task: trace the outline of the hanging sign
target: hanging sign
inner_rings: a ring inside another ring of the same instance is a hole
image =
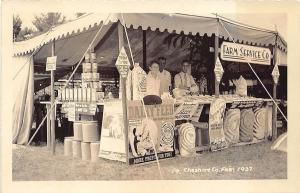
[[[233,43],[227,42],[223,42],[221,46],[221,58],[222,60],[239,62],[260,64],[269,65],[271,64],[271,51],[267,48],[258,47],[254,46],[250,46],[242,44]]]
[[[96,111],[97,105],[96,103],[88,102],[86,103],[77,103],[75,104],[75,108],[76,114],[94,115],[95,115]]]
[[[219,58],[218,56],[215,64],[215,68],[214,69],[215,75],[217,82],[220,82],[224,72],[222,65],[219,59]]]
[[[57,56],[53,56],[51,57],[47,57],[46,66],[46,71],[56,70],[56,68]]]
[[[130,63],[128,57],[124,48],[123,46],[121,49],[115,65],[116,65],[117,68],[119,73],[122,78],[126,78],[127,77],[130,66]]]
[[[210,106],[209,119],[209,133],[210,143],[210,147],[212,151],[215,151],[223,149],[227,147],[227,142],[226,144],[225,136],[223,128],[223,121],[226,105],[226,104],[225,100],[221,99],[217,99],[213,101],[212,102]]]
[[[273,69],[272,74],[273,79],[275,84],[277,84],[279,79],[280,73],[278,67],[278,65],[276,64]]]
[[[129,130],[128,134],[129,140],[129,164],[137,164],[155,161],[156,159],[154,146],[157,152],[158,159],[164,159],[176,156],[175,155],[174,144],[174,129],[175,125],[174,108],[174,104],[173,100],[164,100],[163,104],[155,105],[146,105],[145,107],[145,111],[143,105],[140,100],[133,100],[128,102],[128,114]],[[147,118],[145,112],[147,112]]]
[[[177,109],[176,107],[175,114],[175,119],[178,120],[186,120],[190,119],[193,116],[196,111],[198,107],[198,103],[196,102],[185,102],[181,104],[180,105]]]

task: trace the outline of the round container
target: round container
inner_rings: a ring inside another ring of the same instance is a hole
[[[82,63],[83,73],[90,73],[92,70],[92,64],[90,63]]]
[[[92,71],[93,73],[97,73],[98,69],[98,64],[96,63],[92,63]]]
[[[255,117],[254,112],[253,113],[252,109],[244,109],[242,110],[241,111],[241,116],[240,125],[239,138],[241,142],[249,142],[253,140],[253,129]]]
[[[81,158],[81,143],[82,142],[78,141],[73,140],[72,143],[73,158]]]
[[[85,55],[85,62],[89,62],[90,60],[90,55],[91,54],[87,53]]]
[[[97,162],[99,160],[98,153],[99,155],[100,143],[99,141],[96,142],[94,142],[90,143],[91,153],[91,161],[93,162]]]
[[[94,142],[99,141],[100,136],[99,135],[98,125],[97,121],[83,121],[82,124],[82,128],[83,142]]]
[[[184,157],[187,157],[194,156],[196,152],[195,149],[196,135],[194,126],[190,123],[185,123],[183,124],[182,124],[179,130],[179,147],[180,155]]]
[[[92,73],[92,81],[94,81],[98,82],[100,78],[99,73]]]
[[[96,62],[96,53],[90,53],[90,61],[92,62]]]
[[[73,151],[72,150],[72,145],[73,137],[65,137],[64,140],[64,155],[67,156],[72,156]]]
[[[81,141],[82,141],[82,125],[80,121],[75,121],[73,125],[74,135],[74,140]]]
[[[92,81],[93,74],[92,76],[92,74],[94,73],[82,73],[82,80],[83,82],[88,81]]]
[[[238,109],[232,109],[228,110],[224,119],[224,130],[225,140],[230,144],[234,144],[239,142],[239,136],[240,118],[240,110]]]
[[[82,160],[90,160],[91,158],[91,154],[90,143],[88,142],[81,142],[81,146]]]

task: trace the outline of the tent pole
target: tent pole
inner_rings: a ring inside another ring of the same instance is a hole
[[[219,37],[216,33],[215,35],[214,48],[214,64],[215,66],[218,57],[219,49]],[[218,97],[219,97],[219,86],[220,82],[217,81],[216,76],[214,76],[215,78],[215,96]]]
[[[147,56],[146,41],[146,30],[143,30],[143,68],[146,72],[147,68]]]
[[[120,84],[122,93],[122,102],[123,112],[124,130],[125,142],[126,158],[126,162],[129,166],[129,160],[128,143],[128,131],[127,114],[127,103],[126,86],[126,78],[123,78],[120,75],[120,81],[121,79],[123,80],[119,82],[122,84]],[[121,50],[124,45],[124,37],[123,32],[124,28],[120,22],[118,24],[118,31],[119,47],[119,51],[121,51]]]
[[[52,153],[53,156],[55,153],[55,109],[57,108],[52,108],[51,111],[51,143],[52,149],[51,147]],[[51,70],[51,105],[53,105],[55,101],[54,84],[54,77],[55,75],[54,70]],[[51,56],[54,56],[55,54],[55,40],[53,40],[52,45],[51,44],[52,48]]]
[[[272,109],[272,140],[278,139],[277,138],[277,109],[275,104],[273,104]],[[273,48],[273,65],[275,66],[277,62],[277,44],[278,34],[276,34],[275,43],[274,47]],[[277,82],[276,84],[274,80],[273,83],[273,98],[276,103],[277,93]]]

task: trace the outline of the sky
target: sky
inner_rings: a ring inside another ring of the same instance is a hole
[[[228,18],[251,26],[272,30],[274,30],[277,28],[278,31],[283,37],[286,41],[287,34],[286,30],[287,16],[284,14],[270,14],[266,13],[248,14],[227,14],[223,13],[219,15],[221,15]],[[24,13],[20,12],[21,13],[15,13],[19,15],[23,23],[23,27],[30,27],[35,28],[32,24],[33,18],[34,20],[34,15],[38,15],[41,13],[27,13],[29,12]],[[63,13],[63,15],[65,15],[67,20],[76,18],[75,17],[75,13]]]

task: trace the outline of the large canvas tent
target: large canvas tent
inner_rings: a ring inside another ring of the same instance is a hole
[[[14,43],[14,54],[17,77],[23,75],[27,77],[29,81],[19,81],[18,85],[21,89],[16,90],[15,97],[14,116],[19,118],[15,120],[13,131],[14,143],[25,144],[28,140],[28,135],[30,128],[30,124],[25,124],[32,121],[31,111],[27,112],[28,106],[33,106],[32,99],[33,86],[30,82],[34,80],[32,69],[36,72],[44,72],[45,68],[46,58],[51,55],[51,42],[55,41],[55,54],[57,57],[57,62],[56,79],[71,71],[71,67],[77,64],[83,56],[84,53],[99,29],[102,28],[91,48],[97,53],[97,62],[100,67],[113,67],[118,55],[118,42],[117,23],[119,22],[126,26],[134,60],[135,61],[144,64],[160,56],[168,57],[168,64],[167,68],[171,71],[178,71],[180,61],[188,55],[187,47],[171,47],[163,42],[169,34],[199,35],[209,37],[217,35],[222,39],[230,41],[231,36],[236,42],[251,45],[266,47],[277,47],[281,56],[281,65],[287,65],[286,59],[287,45],[283,38],[276,32],[252,27],[220,18],[213,14],[197,16],[182,14],[148,13],[127,13],[121,14],[117,13],[109,14],[90,13],[86,14],[75,20],[52,28],[49,32],[25,41]],[[131,62],[127,41],[124,41],[126,50]],[[20,93],[27,98],[19,99]],[[214,47],[213,43],[207,46]],[[13,84],[16,84],[16,77]]]

